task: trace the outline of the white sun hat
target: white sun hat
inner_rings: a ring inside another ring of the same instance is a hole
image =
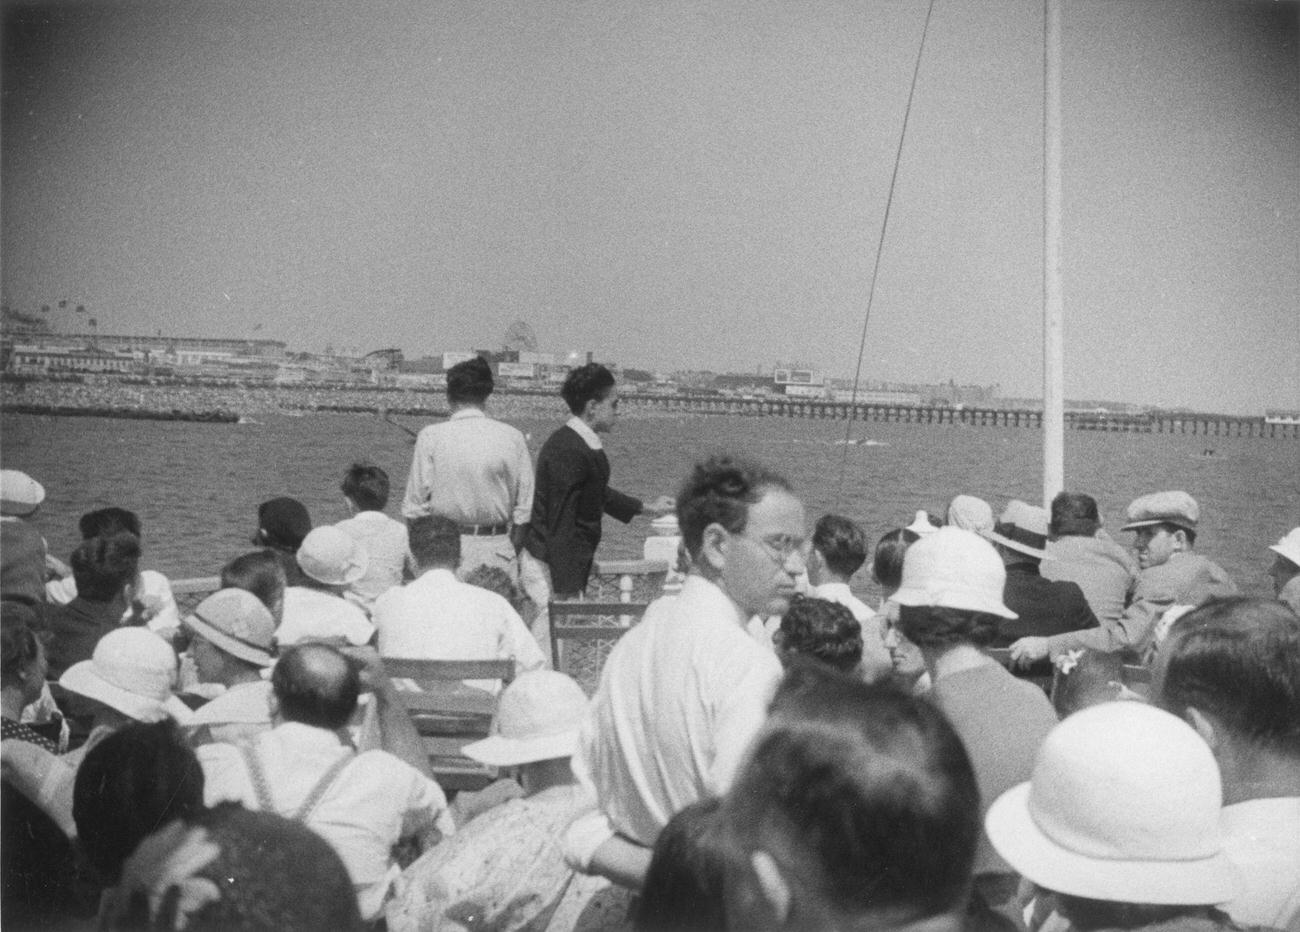
[[[910,545],[906,551],[900,587],[890,599],[900,605],[940,607],[987,613],[1013,619],[1019,617],[1002,602],[1006,576],[1004,563],[990,543],[971,531],[946,526]]]
[[[1222,852],[1219,825],[1222,796],[1219,769],[1206,743],[1182,719],[1143,703],[1119,701],[1097,705],[1066,718],[1049,733],[1039,753],[1031,779],[1002,794],[991,806],[984,824],[992,845],[1016,871],[1035,884],[1063,894],[1113,902],[1176,905],[1220,904],[1239,893],[1241,875]]]
[[[1300,526],[1293,529],[1282,538],[1275,545],[1271,545],[1269,549],[1300,567]]]
[[[42,485],[24,472],[12,469],[2,469],[0,473],[0,515],[23,517],[37,510],[44,500],[45,491]]]
[[[297,562],[304,573],[319,582],[329,585],[350,585],[361,579],[367,571],[369,564],[368,554],[364,547],[345,532],[333,526],[325,526],[314,529],[307,534],[297,552]]]
[[[193,716],[187,706],[172,694],[177,676],[178,659],[172,647],[157,634],[143,627],[123,627],[107,632],[96,644],[91,659],[74,664],[63,673],[58,682],[64,689],[97,701],[135,720],[148,723],[160,721],[169,716],[184,724]]]
[[[523,673],[501,693],[493,726],[494,733],[487,738],[464,746],[462,750],[465,755],[490,766],[513,766],[545,760],[570,757],[576,752],[578,733],[588,706],[588,697],[573,679],[559,672],[541,670]]]
[[[1012,550],[1041,560],[1046,557],[1045,549],[1048,537],[1050,517],[1047,509],[1018,500],[1011,500],[994,526],[981,535]]]

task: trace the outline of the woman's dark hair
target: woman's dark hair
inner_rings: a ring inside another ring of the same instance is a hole
[[[793,903],[808,895],[849,920],[882,913],[907,922],[964,909],[980,830],[980,800],[973,770],[960,738],[936,707],[886,686],[871,685],[813,664],[802,663],[791,667],[773,699],[770,718],[723,804],[723,822],[743,852],[762,850],[771,856],[792,888]]]
[[[118,507],[107,507],[83,514],[79,520],[79,529],[83,539],[113,534],[124,531],[141,538],[141,522],[134,512]]]
[[[0,686],[16,686],[16,679],[34,663],[39,655],[40,647],[35,629],[37,617],[32,608],[22,603],[6,600],[0,603]]]
[[[899,605],[898,627],[901,633],[920,648],[942,649],[965,643],[981,646],[989,645],[997,635],[999,621],[997,617],[986,613],[942,607]]]
[[[696,465],[691,475],[682,486],[677,497],[677,516],[684,543],[692,559],[698,559],[705,528],[716,522],[734,535],[743,532],[747,523],[749,506],[757,503],[770,488],[791,491],[791,485],[785,478],[756,463],[721,454]]]
[[[70,562],[79,597],[89,601],[108,602],[115,598],[137,574],[140,551],[139,538],[126,530],[85,539],[71,555]]]
[[[726,927],[724,888],[727,866],[736,858],[721,827],[721,799],[709,798],[691,804],[674,815],[658,836],[634,917],[635,932],[718,932]]]
[[[287,581],[283,562],[277,552],[265,549],[247,553],[233,559],[222,567],[220,574],[221,588],[238,588],[249,592],[259,599],[268,609],[275,611],[274,607],[283,596]]]
[[[903,567],[905,554],[908,547],[920,539],[916,533],[905,528],[898,528],[885,533],[877,543],[873,558],[872,569],[873,577],[883,587],[895,589],[901,585]]]
[[[581,416],[590,401],[595,400],[600,401],[607,397],[615,385],[615,378],[608,368],[598,363],[588,363],[570,371],[564,382],[560,393],[572,413]]]
[[[861,661],[863,649],[861,626],[847,607],[824,599],[795,595],[781,620],[778,636],[781,655],[797,654],[808,657],[825,664],[841,672],[848,673],[857,668]]]
[[[118,882],[122,865],[143,838],[173,819],[193,817],[203,810],[204,775],[195,753],[185,744],[176,725],[168,719],[154,724],[134,723],[125,726],[93,746],[79,766],[74,786],[73,814],[81,846],[107,886]]]
[[[505,570],[498,566],[490,566],[486,564],[481,564],[465,575],[463,582],[495,593],[506,599],[517,613],[522,614],[525,597],[520,587],[513,581]]]

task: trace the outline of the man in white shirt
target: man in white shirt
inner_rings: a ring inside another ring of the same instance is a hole
[[[243,749],[229,744],[206,744],[197,751],[205,776],[205,803],[211,806],[223,801],[241,802],[246,808],[268,810],[304,823],[328,841],[342,859],[356,891],[362,917],[371,921],[379,915],[397,870],[390,849],[402,838],[415,837],[423,848],[455,830],[439,785],[399,759],[379,749],[357,753],[341,741],[339,734],[357,707],[361,681],[354,666],[338,651],[321,643],[296,646],[282,655],[272,675],[274,728]]]
[[[893,668],[890,654],[884,643],[884,629],[875,612],[853,594],[850,588],[850,580],[865,562],[868,551],[867,537],[861,527],[850,519],[839,515],[826,514],[816,522],[812,539],[812,552],[808,570],[812,586],[808,595],[837,603],[848,608],[861,627],[863,646],[861,666],[862,676],[870,682],[891,675]]]
[[[419,577],[405,586],[388,591],[377,600],[372,617],[378,633],[377,644],[380,656],[410,659],[463,659],[470,660],[514,658],[517,674],[547,666],[544,654],[517,612],[499,594],[459,581],[455,572],[461,558],[460,549],[463,538],[455,521],[433,514],[409,521],[409,546]]]
[[[570,863],[636,887],[648,864],[650,847],[673,814],[703,797],[725,793],[764,717],[782,670],[775,654],[745,632],[752,616],[783,613],[808,558],[804,508],[785,479],[753,463],[718,456],[697,466],[677,497],[678,520],[693,565],[679,595],[655,600],[641,623],[622,637],[607,660],[582,733],[574,771],[594,788],[600,813],[575,821],[565,842]]]
[[[369,557],[367,572],[348,590],[348,597],[355,600],[368,611],[377,597],[387,590],[401,585],[408,555],[407,532],[405,524],[391,518],[384,513],[390,490],[389,477],[383,469],[373,464],[355,463],[350,467],[340,486],[351,516],[335,525],[364,547]]]
[[[494,387],[491,368],[480,356],[454,365],[447,373],[447,395],[452,415],[446,422],[427,426],[418,434],[401,512],[407,520],[438,513],[460,525],[463,572],[482,564],[502,567],[514,581],[518,579],[517,553],[533,507],[534,473],[525,438],[518,429],[487,416],[483,408]]]
[[[1236,597],[1213,601],[1177,619],[1157,653],[1152,694],[1161,706],[1188,721],[1210,745],[1221,774],[1224,805],[1220,822],[1225,854],[1238,866],[1245,881],[1244,892],[1221,907],[1240,925],[1295,929],[1300,927],[1300,619],[1277,601]]]

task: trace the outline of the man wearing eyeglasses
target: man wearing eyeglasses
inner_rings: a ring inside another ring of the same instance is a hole
[[[658,835],[671,816],[699,798],[725,793],[752,739],[765,720],[767,706],[782,672],[773,650],[750,636],[745,627],[754,615],[782,615],[796,590],[796,578],[805,571],[809,549],[804,508],[784,478],[756,464],[718,456],[696,466],[677,497],[678,522],[693,565],[679,595],[659,599],[649,607],[642,622],[622,637],[605,663],[574,760],[575,773],[594,789],[600,811],[575,823],[566,839],[566,853],[574,866],[638,887]]]

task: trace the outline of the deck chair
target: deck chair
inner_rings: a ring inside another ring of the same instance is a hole
[[[445,791],[480,790],[497,778],[497,770],[466,757],[461,749],[467,744],[488,737],[497,696],[491,691],[468,684],[465,680],[498,680],[503,688],[514,678],[515,670],[514,659],[468,660],[438,660],[383,658],[385,670],[398,687],[399,693],[425,746],[431,769]]]
[[[599,678],[599,668],[614,643],[644,615],[649,603],[609,601],[550,601],[549,606],[551,652],[556,670],[573,677],[590,692]],[[592,669],[583,671],[574,669],[574,658],[568,648],[577,643],[587,645],[587,655],[595,655],[595,662],[588,664]]]

